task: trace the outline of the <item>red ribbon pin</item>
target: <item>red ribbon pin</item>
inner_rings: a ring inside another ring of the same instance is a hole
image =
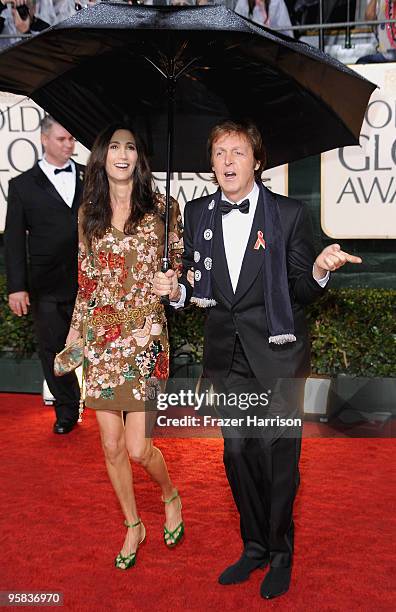
[[[254,249],[258,251],[261,246],[264,250],[266,248],[265,239],[264,241],[263,233],[260,229],[257,233],[257,240],[254,246]]]

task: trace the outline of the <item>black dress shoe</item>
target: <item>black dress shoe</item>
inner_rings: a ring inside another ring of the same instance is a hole
[[[223,585],[237,584],[247,580],[253,571],[259,568],[263,568],[268,564],[268,560],[264,559],[256,559],[248,557],[244,554],[242,554],[241,558],[234,564],[225,569],[219,577],[218,582]]]
[[[71,421],[66,422],[56,421],[53,427],[53,432],[57,434],[66,434],[68,433],[73,429],[77,422]]]
[[[288,591],[290,584],[292,567],[271,567],[270,570],[265,577],[261,585],[260,592],[261,596],[266,599],[271,599],[283,595]]]

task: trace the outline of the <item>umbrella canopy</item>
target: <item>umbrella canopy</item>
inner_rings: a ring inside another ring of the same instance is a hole
[[[368,100],[375,86],[332,58],[307,45],[258,26],[222,6],[184,7],[130,6],[124,3],[106,2],[85,10],[38,35],[0,53],[0,90],[27,95],[40,105],[89,149],[98,132],[111,121],[128,120],[142,135],[148,144],[152,167],[156,172],[169,168],[166,151],[174,150],[172,170],[207,172],[206,139],[209,131],[219,120],[249,118],[259,126],[268,152],[268,168],[340,146],[358,144],[360,130]],[[174,144],[169,142],[169,123],[174,116]]]

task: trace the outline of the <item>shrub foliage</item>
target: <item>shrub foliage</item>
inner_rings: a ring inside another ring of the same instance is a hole
[[[383,377],[396,376],[396,291],[379,289],[330,289],[322,300],[306,309],[311,332],[312,348],[312,372],[332,376],[342,373],[359,376],[374,376]],[[36,347],[31,316],[18,318],[12,314],[8,306],[4,276],[0,276],[0,351],[10,350],[19,357],[32,355]],[[190,307],[181,311],[171,311],[168,317],[171,348],[174,354],[183,349],[190,350],[197,361],[201,361],[203,348],[203,327],[206,314],[204,309]]]

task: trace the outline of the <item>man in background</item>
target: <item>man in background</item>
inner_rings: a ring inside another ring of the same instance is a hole
[[[8,203],[5,232],[5,253],[9,306],[16,316],[23,316],[32,310],[41,363],[48,386],[55,399],[56,420],[53,429],[56,434],[66,434],[72,430],[78,419],[79,398],[80,394],[78,381],[74,372],[59,378],[55,377],[53,367],[55,354],[63,349],[70,324],[77,291],[77,214],[82,192],[83,167],[71,160],[75,145],[74,137],[50,116],[46,116],[41,122],[41,140],[45,155],[30,169],[9,182]]]

